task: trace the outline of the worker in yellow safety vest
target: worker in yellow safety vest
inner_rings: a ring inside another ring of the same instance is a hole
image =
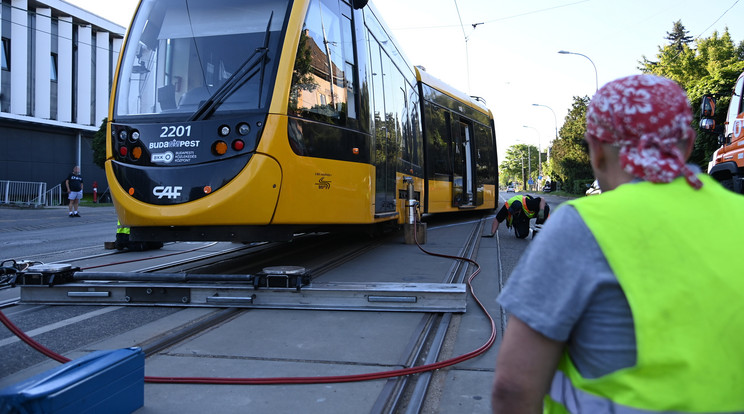
[[[682,88],[669,79],[651,75],[634,75],[608,83],[593,96],[586,114],[586,136],[591,165],[604,193],[573,200],[558,207],[537,239],[522,254],[498,300],[510,316],[497,359],[492,395],[493,413],[619,413],[628,414],[671,413],[744,413],[744,314],[739,307],[744,301],[744,282],[740,262],[722,252],[720,246],[735,246],[744,230],[744,197],[723,188],[720,184],[687,162],[695,141],[690,104]]]
[[[155,249],[159,249],[163,246],[163,242],[143,241],[130,241],[130,228],[121,224],[121,222],[117,219],[117,225],[115,247],[118,250],[123,250],[125,249],[133,251],[141,251]]]
[[[516,195],[507,200],[497,214],[492,224],[492,228],[489,237],[493,237],[498,229],[500,223],[506,220],[507,224],[507,228],[514,228],[516,238],[527,238],[530,228],[530,220],[536,217],[536,229],[533,233],[533,237],[548,217],[551,209],[543,197],[533,197],[530,195]]]
[[[128,247],[129,242],[130,228],[121,224],[120,220],[117,220],[117,225],[115,247],[118,250],[122,250]]]

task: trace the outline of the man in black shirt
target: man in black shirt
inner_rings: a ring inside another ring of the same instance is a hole
[[[69,202],[69,217],[80,217],[78,210],[79,202],[82,198],[83,194],[83,179],[80,173],[80,166],[74,166],[73,170],[65,181],[66,189],[70,195],[68,196]]]

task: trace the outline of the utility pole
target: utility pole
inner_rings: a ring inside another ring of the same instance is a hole
[[[524,160],[524,156],[522,154],[521,158],[522,166],[522,177],[523,189],[526,187],[525,174]]]
[[[528,153],[528,180],[532,179],[531,178],[531,161],[530,154],[531,154],[529,145],[527,145]],[[531,191],[531,188],[530,189]]]
[[[538,187],[539,185],[539,180],[541,175],[541,157],[540,140],[541,142],[539,131],[535,128],[530,126],[524,125],[523,128],[528,128],[533,130],[537,133],[538,137],[538,182]]]

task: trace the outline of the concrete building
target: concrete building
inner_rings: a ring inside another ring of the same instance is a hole
[[[123,40],[125,28],[61,0],[1,0],[0,17],[0,32],[2,39],[0,82],[0,180],[44,182],[51,188],[64,180],[74,165],[80,165],[85,182],[85,193],[91,193],[94,180],[98,185],[98,193],[102,194],[107,188],[104,171],[93,163],[92,138],[108,115],[109,100],[112,82]]]

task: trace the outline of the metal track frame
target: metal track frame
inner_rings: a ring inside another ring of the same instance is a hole
[[[292,288],[256,288],[252,284],[186,283],[121,282],[91,281],[50,286],[38,285],[21,285],[21,304],[70,305],[119,305],[142,306],[223,307],[281,309],[392,311],[419,312],[466,312],[467,293],[465,284],[431,283],[313,283],[300,289]]]

